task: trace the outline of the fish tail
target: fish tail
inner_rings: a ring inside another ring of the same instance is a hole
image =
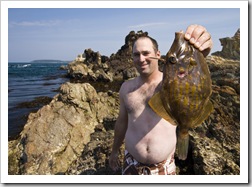
[[[189,140],[189,135],[187,134],[188,135],[178,138],[177,143],[178,154],[178,158],[181,160],[185,160],[187,157],[188,152]]]

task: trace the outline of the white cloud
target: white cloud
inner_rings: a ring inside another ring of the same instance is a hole
[[[136,25],[129,26],[127,27],[131,29],[134,28],[140,28],[149,27],[153,27],[161,25],[165,25],[168,23],[162,22],[158,22],[154,23],[148,23]]]
[[[39,26],[44,27],[53,26],[57,25],[61,23],[61,21],[57,20],[50,20],[46,21],[30,21],[14,22],[10,22],[10,26],[22,26],[26,27]]]

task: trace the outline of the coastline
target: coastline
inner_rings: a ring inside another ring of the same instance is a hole
[[[35,113],[39,109],[45,105],[50,103],[52,99],[59,91],[58,89],[61,84],[69,79],[65,77],[68,71],[60,69],[63,63],[57,64],[52,64],[45,62],[34,64],[27,62],[14,62],[16,63],[9,62],[8,65],[8,104],[8,139],[12,140],[18,137],[24,126],[30,113]]]

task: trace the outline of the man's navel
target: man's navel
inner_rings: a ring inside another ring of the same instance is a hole
[[[148,145],[146,148],[146,152],[149,153],[150,151],[150,149]]]

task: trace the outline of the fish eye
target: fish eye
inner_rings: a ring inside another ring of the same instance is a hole
[[[172,56],[168,58],[168,62],[174,64],[176,63],[176,58],[173,56]]]

